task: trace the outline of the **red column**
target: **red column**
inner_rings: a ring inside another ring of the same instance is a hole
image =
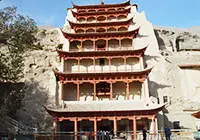
[[[109,59],[109,70],[111,73],[111,57],[109,57],[108,61]]]
[[[78,58],[78,72],[80,72],[80,58]]]
[[[121,37],[119,40],[119,47],[121,51],[122,48]]]
[[[124,57],[124,60],[125,72],[127,71],[127,67],[126,66],[127,62],[126,59],[128,58]]]
[[[117,118],[115,116],[113,120],[114,122],[113,121],[114,125],[114,136],[116,136],[117,132]]]
[[[97,140],[97,119],[95,117],[94,122],[94,140]]]
[[[95,64],[96,66],[96,62],[94,61],[96,61],[94,57],[93,60],[94,72],[96,71]]]
[[[94,82],[94,100],[96,100],[96,82]]]
[[[106,39],[106,50],[108,50],[108,39]]]
[[[153,127],[154,135],[156,135],[157,127],[157,118],[158,117],[154,116],[153,121],[154,125],[153,123]]]
[[[80,83],[77,83],[77,100],[80,101]]]
[[[61,90],[60,89],[61,93],[61,98],[60,96],[61,100],[63,100],[64,92],[64,83],[60,82],[60,86]]]
[[[113,100],[113,84],[114,83],[110,82],[110,100]]]
[[[59,118],[54,118],[54,128],[56,134],[58,131],[58,126]]]
[[[134,117],[133,120],[133,128],[134,140],[138,139],[137,138],[137,130],[136,117]]]
[[[97,50],[96,49],[96,42],[97,41],[93,40],[93,51]]]
[[[78,140],[77,134],[78,130],[78,125],[77,127],[78,122],[77,124],[77,118],[75,118],[74,123],[74,134],[75,138],[74,136],[75,140]]]
[[[126,87],[126,99],[129,100],[130,89],[129,82],[127,80]]]

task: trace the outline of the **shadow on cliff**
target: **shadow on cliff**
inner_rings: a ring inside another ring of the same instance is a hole
[[[43,130],[48,131],[51,129],[52,124],[52,120],[51,116],[47,113],[43,107],[43,105],[44,105],[48,104],[48,100],[49,98],[48,93],[49,91],[43,87],[38,84],[38,82],[34,81],[26,83],[23,91],[24,93],[23,106],[17,113],[17,120],[25,125],[30,126],[28,127],[38,128],[39,131]]]
[[[160,36],[158,32],[161,30],[155,30],[154,28],[154,32],[156,36],[159,46],[159,50],[165,50],[166,49],[164,41]]]
[[[154,81],[148,80],[150,93],[150,96],[153,96],[157,98],[157,100],[159,96],[158,93],[158,89],[162,89],[166,88],[171,87],[171,85],[167,85],[159,84]]]

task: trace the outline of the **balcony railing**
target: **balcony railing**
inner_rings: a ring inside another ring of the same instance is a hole
[[[69,51],[72,52],[82,52],[87,51],[85,52],[90,51],[122,51],[125,50],[123,51],[128,50],[134,50],[134,48],[132,47],[123,47],[109,48],[108,49],[104,48],[99,48],[94,50],[93,48],[89,49],[86,49],[86,47],[84,48],[83,46],[83,49],[80,49],[76,48],[78,49],[72,48],[70,48]]]
[[[73,66],[71,71],[68,71],[70,70],[64,72],[69,73],[108,73],[123,72],[129,72],[140,71],[140,69],[138,68],[134,68],[129,65],[123,65],[116,67],[118,66],[91,66],[87,67],[80,65],[81,66],[75,65],[77,66]]]

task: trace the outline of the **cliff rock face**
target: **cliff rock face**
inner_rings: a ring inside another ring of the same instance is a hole
[[[180,121],[180,128],[189,128],[194,129],[196,128],[194,119],[195,118],[191,117],[192,111],[198,110],[200,107],[200,101],[198,101],[200,92],[200,83],[198,79],[200,78],[200,52],[199,54],[200,48],[200,35],[196,31],[198,30],[193,31],[192,29],[181,29],[165,27],[154,27],[155,34],[157,38],[159,45],[160,54],[162,55],[163,59],[158,59],[154,66],[154,68],[150,75],[149,80],[149,86],[150,94],[158,98],[162,104],[165,95],[168,101],[164,117],[164,122],[168,121],[173,128],[173,121]],[[178,67],[179,65],[198,65],[194,68],[189,67],[185,68]]]
[[[43,106],[44,105],[54,105],[55,103],[55,95],[57,86],[56,85],[56,79],[52,70],[58,66],[60,62],[59,63],[59,58],[56,51],[56,47],[60,44],[59,29],[48,27],[41,27],[43,28],[39,28],[39,31],[36,36],[39,44],[42,46],[42,50],[36,50],[29,52],[25,55],[25,65],[24,72],[25,76],[23,80],[21,81],[26,83],[25,91],[24,106],[17,114],[18,118],[18,120],[24,124],[29,126],[38,128],[41,130],[50,131],[53,123],[52,124],[52,119],[49,115],[45,110]]]
[[[159,43],[160,57],[145,56],[145,61],[154,60],[154,68],[149,77],[149,87],[150,95],[156,97],[160,103],[163,103],[163,97],[167,95],[168,102],[166,114],[168,120],[172,123],[177,119],[184,122],[183,126],[187,126],[189,122],[184,120],[184,116],[184,110],[195,110],[199,109],[200,103],[194,96],[198,93],[200,94],[200,89],[197,88],[200,84],[198,77],[200,80],[200,68],[194,69],[180,69],[179,64],[200,64],[200,35],[190,30],[162,27],[155,27],[155,34]],[[56,51],[57,46],[62,43],[62,38],[58,29],[54,28],[46,28],[42,27],[37,35],[38,41],[43,47],[42,50],[37,50],[27,53],[25,57],[25,68],[24,70],[25,76],[22,81],[26,83],[25,91],[26,90],[24,102],[24,106],[17,114],[19,121],[33,127],[39,127],[40,130],[44,130],[46,131],[51,130],[52,124],[52,118],[47,114],[42,105],[55,105],[55,96],[57,88],[55,76],[52,69],[58,67],[59,63],[59,58]],[[183,116],[177,117],[176,113],[183,113]],[[176,115],[167,115],[171,113]],[[192,79],[196,76],[195,80]],[[191,126],[193,129],[195,126]]]

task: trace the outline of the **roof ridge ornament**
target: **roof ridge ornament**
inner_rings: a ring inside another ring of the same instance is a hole
[[[101,4],[104,5],[104,0],[102,0]]]

